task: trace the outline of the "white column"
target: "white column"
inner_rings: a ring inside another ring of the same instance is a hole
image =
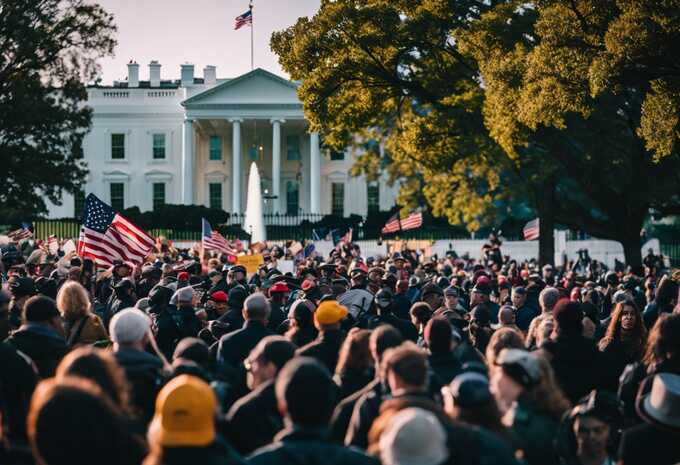
[[[317,131],[310,134],[310,213],[320,213],[320,199],[321,195],[320,184],[321,179],[320,160],[320,156],[319,135]]]
[[[241,213],[241,122],[243,122],[243,118],[232,118],[230,121],[233,127],[232,148],[232,213]]]
[[[193,178],[194,156],[194,140],[193,119],[186,118],[183,123],[182,136],[182,154],[181,177],[181,202],[186,205],[193,205]]]
[[[282,119],[272,119],[271,121],[273,130],[272,151],[272,193],[271,195],[275,197],[273,205],[273,213],[283,213],[282,208],[283,203],[281,187],[281,124],[286,122]]]

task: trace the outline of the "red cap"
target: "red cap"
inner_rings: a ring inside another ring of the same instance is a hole
[[[227,302],[227,294],[223,291],[215,291],[217,292],[213,292],[210,298],[212,300],[216,302]]]
[[[476,282],[476,285],[489,285],[491,284],[490,279],[486,276],[483,275],[479,276]]]
[[[506,276],[502,275],[499,275],[497,278],[497,280],[498,284],[502,284],[506,282],[507,282],[507,280]]]
[[[180,281],[187,281],[189,280],[189,276],[188,272],[185,271],[183,272],[178,273],[177,278]]]
[[[310,279],[305,279],[307,280],[304,280],[301,286],[301,288],[303,291],[307,291],[311,289],[316,285],[314,281]]]
[[[290,290],[286,283],[284,282],[276,282],[269,290],[270,293],[278,293],[289,292]]]

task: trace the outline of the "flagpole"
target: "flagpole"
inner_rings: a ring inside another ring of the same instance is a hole
[[[250,1],[249,5],[251,21],[250,27],[251,25],[251,71],[254,70],[254,19],[252,14],[253,6],[253,5],[252,1]]]

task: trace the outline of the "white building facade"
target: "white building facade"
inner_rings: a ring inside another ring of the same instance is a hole
[[[161,80],[161,64],[150,62],[148,81],[139,81],[139,64],[128,63],[128,79],[109,86],[88,87],[88,104],[93,110],[92,128],[83,141],[84,156],[89,172],[84,190],[76,196],[66,195],[62,205],[50,207],[50,218],[80,216],[86,194],[93,193],[119,210],[137,205],[142,211],[152,210],[162,204],[193,204],[222,209],[231,213],[243,213],[246,205],[247,172],[254,161],[260,170],[263,192],[266,199],[265,212],[292,215],[308,213],[367,216],[376,211],[389,210],[395,203],[397,189],[383,181],[368,183],[364,177],[351,177],[349,171],[356,157],[353,151],[335,152],[324,149],[318,133],[310,133],[297,94],[298,84],[258,68],[234,79],[217,79],[215,66],[205,66],[202,78],[195,78],[193,65],[182,65],[179,80]]]

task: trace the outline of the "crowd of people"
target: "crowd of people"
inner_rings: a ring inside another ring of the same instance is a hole
[[[2,249],[0,314],[0,463],[45,465],[306,464],[460,465],[507,464],[549,465],[672,464],[680,462],[680,310],[677,306],[680,278],[651,255],[640,269],[608,270],[604,264],[580,260],[561,267],[513,260],[500,252],[500,243],[483,249],[480,260],[449,254],[430,258],[409,249],[383,257],[365,257],[355,244],[341,244],[327,256],[310,256],[296,261],[293,272],[282,273],[277,266],[286,256],[285,246],[264,249],[264,265],[251,274],[227,255],[207,251],[203,256],[163,246],[138,267],[120,261],[99,271],[91,259],[70,254],[26,263],[31,241]]]

